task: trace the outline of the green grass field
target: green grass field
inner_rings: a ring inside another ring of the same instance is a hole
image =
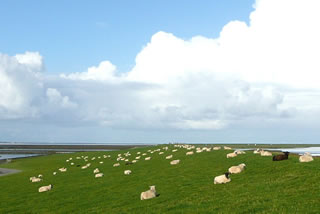
[[[125,166],[123,160],[120,167],[113,167],[118,153],[124,153],[128,151],[132,154],[129,158],[131,160],[135,158],[138,151],[143,152],[163,147],[163,145],[143,148],[106,152],[90,152],[67,154],[60,154],[16,160],[8,164],[2,164],[1,167],[24,170],[20,173],[0,177],[0,213],[141,213],[281,213],[320,213],[320,162],[318,158],[308,163],[299,163],[298,156],[290,155],[287,161],[273,162],[271,157],[262,157],[249,151],[245,154],[227,160],[226,155],[232,151],[225,150],[197,153],[191,156],[185,156],[187,150],[178,148],[178,152],[172,153],[173,146],[169,145],[169,150],[162,155],[157,152],[140,158],[151,156],[151,161],[141,160],[132,165]],[[213,180],[215,176],[220,175],[227,171],[229,167],[243,163],[247,165],[246,171],[239,174],[231,175],[231,182],[226,184],[214,185]],[[140,201],[140,192],[148,190],[150,185],[155,185],[160,196],[153,199]],[[50,192],[38,193],[39,186],[53,184],[54,188]],[[173,153],[173,159],[181,159],[180,164],[172,166],[165,157]],[[43,174],[43,181],[36,183],[31,183],[28,178],[39,174]],[[97,167],[105,175],[101,178],[94,178],[93,170]],[[111,158],[102,158],[91,161],[91,157],[103,156],[111,154]],[[74,159],[80,155],[89,156],[89,161]],[[87,169],[82,169],[76,164],[84,165],[89,162],[93,164]],[[68,168],[67,172],[61,173],[57,169],[64,166]],[[132,170],[132,175],[126,175],[122,173],[127,169]],[[72,166],[66,160],[71,157],[76,165]],[[53,176],[53,171],[58,171],[57,175]],[[103,160],[103,164],[98,163]]]

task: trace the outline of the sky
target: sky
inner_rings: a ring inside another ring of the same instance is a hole
[[[319,15],[320,3],[316,0],[278,0],[174,1],[74,1],[38,1],[5,0],[0,3],[0,141],[36,142],[123,143],[163,143],[172,142],[207,143],[223,142],[232,143],[319,143],[320,131],[320,59],[320,42]]]

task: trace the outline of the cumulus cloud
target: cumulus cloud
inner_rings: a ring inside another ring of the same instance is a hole
[[[218,38],[209,38],[197,36],[187,40],[179,38],[171,33],[161,31],[153,35],[151,39],[136,56],[135,65],[128,73],[118,72],[115,65],[108,61],[103,61],[97,66],[88,67],[88,71],[64,74],[50,78],[42,71],[44,67],[43,60],[39,53],[28,52],[14,56],[0,55],[0,84],[4,87],[0,94],[0,118],[17,117],[28,117],[47,118],[49,123],[52,118],[68,118],[76,123],[91,123],[109,127],[117,127],[133,129],[146,128],[209,130],[226,129],[234,124],[239,126],[254,123],[258,125],[266,121],[274,123],[293,121],[297,124],[307,115],[308,120],[315,120],[310,114],[319,117],[320,97],[319,75],[320,62],[317,58],[320,48],[318,23],[320,6],[318,1],[257,0],[254,11],[250,15],[250,23],[233,20],[224,26]]]

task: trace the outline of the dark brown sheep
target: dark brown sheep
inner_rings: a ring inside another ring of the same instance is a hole
[[[273,156],[273,161],[278,161],[287,160],[289,155],[289,152],[284,152],[284,154],[281,154]]]

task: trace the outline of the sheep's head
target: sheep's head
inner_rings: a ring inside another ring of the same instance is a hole
[[[247,165],[243,163],[238,165],[241,166],[239,167],[245,168],[246,166]]]
[[[155,186],[150,186],[150,190],[155,191]]]
[[[228,180],[230,173],[230,172],[226,172],[225,175]]]
[[[289,154],[289,152],[284,152],[284,153],[287,157]]]

